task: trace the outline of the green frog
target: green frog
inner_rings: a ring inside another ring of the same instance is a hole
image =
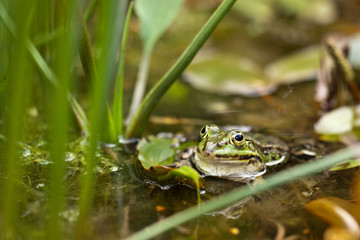
[[[286,162],[289,156],[289,147],[284,142],[277,138],[256,133],[244,133],[236,129],[228,130],[222,130],[217,126],[213,124],[204,126],[200,132],[201,140],[196,148],[195,153],[191,160],[198,170],[206,176],[214,176],[228,179],[236,181],[248,181],[253,180],[262,175],[266,172],[266,167],[280,164]]]

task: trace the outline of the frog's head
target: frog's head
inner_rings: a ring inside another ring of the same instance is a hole
[[[200,131],[201,140],[198,146],[194,160],[195,163],[198,169],[206,175],[224,177],[240,177],[249,178],[261,175],[265,172],[265,165],[263,160],[250,137],[235,129],[227,131],[221,130],[217,125],[205,125]]]

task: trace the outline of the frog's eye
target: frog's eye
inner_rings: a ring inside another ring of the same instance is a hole
[[[236,134],[234,138],[235,141],[240,142],[244,139],[242,138],[244,138],[242,134]]]
[[[207,136],[208,131],[208,127],[206,124],[205,127],[204,125],[200,131],[200,136],[203,138]]]
[[[231,138],[231,143],[237,147],[240,147],[244,145],[244,138],[243,134],[238,132],[239,133],[234,133]]]

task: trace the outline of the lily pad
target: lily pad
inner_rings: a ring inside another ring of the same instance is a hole
[[[318,120],[314,127],[316,133],[324,135],[338,135],[353,131],[354,126],[359,126],[360,106],[359,104],[356,108],[351,106],[346,106],[340,107],[325,114]]]
[[[315,79],[317,71],[319,67],[320,60],[319,58],[320,48],[317,46],[311,46],[285,56],[268,65],[265,69],[265,75],[270,78],[272,83],[292,83],[300,81],[305,80]]]
[[[360,159],[355,159],[357,160],[348,160],[342,163],[336,165],[332,167],[329,171],[337,171],[344,170],[360,166]]]
[[[174,140],[170,138],[149,137],[149,139],[142,139],[137,146],[139,152],[138,156],[138,160],[135,166],[140,175],[144,176],[148,182],[159,186],[166,189],[177,184],[186,185],[199,190],[203,187],[199,173],[194,169],[186,165],[179,168],[168,166],[174,162],[175,156]]]
[[[274,9],[269,1],[257,0],[253,0],[251,1],[237,1],[234,6],[232,10],[239,12],[239,13],[247,18],[257,22],[264,23],[271,21],[274,17],[275,14]]]
[[[251,97],[255,97],[270,94],[276,90],[279,85],[301,81],[315,79],[317,71],[319,67],[319,59],[320,47],[316,46],[312,46],[295,52],[285,56],[267,65],[264,69],[248,59],[241,58],[232,54],[216,53],[210,53],[204,54],[199,57],[189,66],[184,74],[184,79],[188,82],[195,88],[204,91],[213,93],[226,95],[233,94]]]
[[[229,94],[238,94],[246,96],[258,96],[271,93],[275,90],[275,86],[272,86],[266,79],[262,73],[262,69],[254,63],[249,60],[240,58],[230,54],[210,53],[212,54],[205,54],[200,57],[188,67],[184,75],[185,80],[191,84],[195,88],[203,91],[226,95]]]
[[[140,141],[137,147],[139,153],[138,157],[144,167],[145,168],[149,168],[153,166],[167,165],[171,164],[174,160],[175,154],[175,149],[170,146],[174,143],[171,139],[157,138],[153,137],[148,140],[144,138]]]
[[[178,184],[188,186],[198,190],[203,189],[203,180],[200,176],[198,172],[194,169],[188,166],[182,166],[181,168],[177,168],[165,166],[153,166],[149,168],[145,168],[141,163],[141,161],[137,161],[135,165],[135,169],[136,169],[139,175],[145,178],[145,182],[156,185],[164,189],[168,189],[173,186]]]

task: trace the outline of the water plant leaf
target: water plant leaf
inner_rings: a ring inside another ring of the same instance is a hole
[[[315,132],[319,134],[326,135],[337,135],[349,132],[351,132],[354,126],[359,124],[359,118],[357,121],[355,112],[360,112],[360,105],[355,108],[350,106],[344,106],[333,110],[323,115],[314,126]]]
[[[131,18],[133,9],[133,1],[129,5],[124,26],[124,30],[121,42],[121,51],[116,79],[113,99],[112,106],[112,113],[116,136],[122,135],[123,131],[123,86],[125,58],[125,52],[128,32]]]
[[[360,159],[355,159],[357,160],[348,160],[343,163],[340,163],[331,168],[329,171],[337,171],[344,170],[360,166]]]
[[[355,34],[355,35],[349,38],[349,43],[350,45],[349,50],[350,48],[349,55],[349,61],[350,61],[352,66],[356,68],[359,68],[360,66],[360,34]]]
[[[137,78],[131,101],[128,117],[128,119],[131,119],[139,107],[144,96],[146,87],[149,70],[150,66],[152,49],[157,41],[163,33],[170,25],[177,15],[182,4],[182,0],[163,0],[157,1],[157,4],[153,4],[153,2],[149,0],[137,0],[135,3],[135,10],[141,22],[141,37],[143,46],[143,50]]]
[[[357,239],[360,235],[360,228],[359,224],[360,220],[360,215],[359,206],[348,201],[339,198],[333,197],[323,197],[310,202],[306,205],[306,209],[311,213],[316,216],[320,218],[329,224],[331,228],[338,228],[343,229],[350,233],[354,238],[351,239]]]
[[[266,77],[262,73],[262,69],[254,63],[248,60],[239,58],[239,57],[229,54],[219,53],[212,53],[210,54],[205,54],[201,56],[189,66],[184,74],[185,80],[191,84],[194,87],[200,90],[220,94],[238,94],[246,96],[258,96],[271,93],[277,88],[267,81]]]
[[[111,142],[116,142],[117,138],[117,134],[116,133],[114,120],[109,104],[107,103],[106,119],[107,121],[107,129],[105,129],[106,133],[105,134],[104,139]]]
[[[316,75],[319,65],[320,60],[319,59],[320,47],[316,46],[310,46],[280,58],[266,66],[264,70],[267,77],[270,78],[272,83],[291,83],[303,80],[314,79]]]
[[[185,185],[189,185],[195,187],[193,186],[194,184],[197,191],[197,193],[198,205],[201,201],[200,194],[200,188],[202,188],[203,187],[199,173],[194,169],[188,166],[183,166],[180,168],[171,170],[164,176],[159,177],[160,182],[161,181],[166,180],[175,180],[175,182],[184,182],[185,180]]]
[[[314,79],[316,75],[319,65],[319,56],[320,48],[317,46],[312,46],[295,52],[285,56],[267,65],[264,69],[248,59],[241,58],[230,54],[216,53],[205,54],[197,59],[189,66],[184,74],[185,80],[189,82],[193,87],[203,91],[220,94],[237,94],[245,96],[255,97],[269,94],[275,91],[280,84],[291,83],[306,80]]]
[[[163,33],[170,25],[176,17],[182,6],[183,0],[157,0],[156,4],[150,0],[136,0],[134,6],[136,12],[140,20],[141,24],[141,36],[145,51],[149,52]]]
[[[234,6],[234,10],[238,12],[247,18],[260,23],[266,23],[270,21],[274,18],[275,14],[275,9],[272,7],[270,1],[254,0],[252,1],[238,1]]]
[[[175,155],[175,149],[170,146],[174,143],[171,139],[157,138],[152,137],[148,140],[144,138],[140,141],[137,147],[139,153],[138,157],[144,167],[145,168],[149,168],[153,166],[168,165],[172,163],[174,159]]]

